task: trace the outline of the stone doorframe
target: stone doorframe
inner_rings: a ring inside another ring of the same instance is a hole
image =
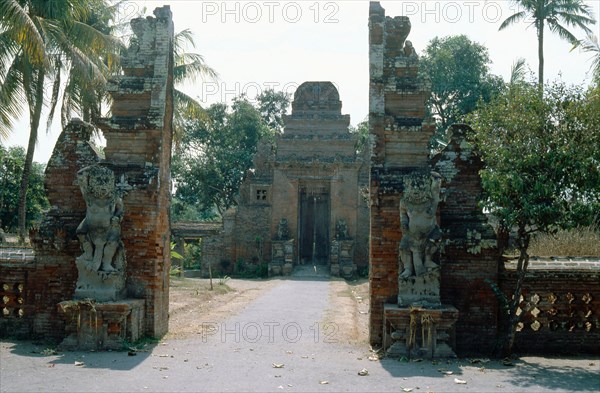
[[[297,236],[298,241],[297,256],[298,265],[302,264],[304,240],[303,228],[306,224],[305,220],[308,218],[303,216],[303,197],[311,199],[316,196],[318,198],[324,198],[325,208],[326,211],[324,216],[313,216],[313,227],[316,244],[313,245],[312,257],[319,250],[323,252],[324,262],[324,266],[329,266],[330,262],[329,257],[329,244],[331,236],[331,210],[330,183],[323,181],[301,181],[298,187],[298,206],[297,213],[298,217]],[[324,230],[319,232],[319,228],[315,228],[314,222],[325,226]],[[316,214],[314,206],[311,213]],[[314,203],[308,200],[307,203]],[[307,262],[312,264],[312,261]]]

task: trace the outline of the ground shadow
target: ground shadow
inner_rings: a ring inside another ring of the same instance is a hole
[[[118,370],[125,371],[133,369],[150,357],[152,351],[157,344],[153,343],[137,346],[138,350],[100,351],[64,351],[56,349],[57,345],[52,343],[27,340],[3,339],[2,342],[3,346],[10,346],[9,352],[11,357],[33,358],[51,368],[58,364],[69,364],[75,367],[88,368]],[[7,361],[10,359],[2,359]]]
[[[500,385],[504,383],[520,388],[524,391],[542,388],[549,391],[556,390],[578,392],[596,392],[600,390],[600,359],[593,359],[536,357],[518,359],[507,363],[500,360],[486,360],[482,361],[471,359],[410,360],[405,359],[383,358],[379,361],[383,368],[392,376],[398,378],[416,377],[439,378],[465,378],[471,375],[479,369],[484,373],[489,373],[487,377],[496,379]]]
[[[600,364],[599,359],[590,360],[569,358],[555,358],[545,357],[543,358],[522,358],[514,361],[514,367],[511,367],[511,383],[518,386],[523,387],[524,391],[529,387],[539,386],[549,390],[556,390],[561,389],[569,391],[600,391]],[[487,368],[492,370],[506,368],[499,362],[495,362],[490,364]]]

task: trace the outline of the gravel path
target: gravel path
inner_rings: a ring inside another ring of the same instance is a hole
[[[47,392],[61,391],[114,392],[168,392],[222,391],[226,392],[251,391],[295,392],[381,391],[402,392],[600,392],[599,360],[590,358],[566,359],[536,358],[521,358],[510,368],[497,361],[472,362],[458,359],[449,362],[433,363],[429,361],[406,362],[389,359],[375,360],[366,344],[348,344],[335,321],[344,316],[331,309],[332,289],[335,283],[316,277],[297,277],[280,281],[228,319],[202,321],[201,333],[192,338],[168,340],[155,345],[147,352],[138,352],[136,356],[128,356],[128,352],[71,352],[45,356],[32,343],[4,341],[0,344],[0,392],[26,391]],[[363,368],[369,372],[366,376],[357,375]]]

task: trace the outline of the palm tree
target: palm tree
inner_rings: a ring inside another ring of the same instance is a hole
[[[580,41],[579,45],[583,51],[592,53],[592,62],[591,69],[593,73],[594,77],[598,84],[600,84],[600,43],[597,36],[590,33],[585,40]]]
[[[536,29],[538,41],[538,53],[539,65],[538,74],[540,91],[543,91],[544,73],[544,58],[543,49],[545,24],[547,24],[551,31],[558,34],[562,38],[574,44],[578,42],[577,38],[566,28],[570,26],[579,27],[590,35],[591,31],[587,26],[588,25],[597,23],[593,17],[591,8],[580,0],[512,0],[521,10],[505,19],[500,26],[498,30],[502,30],[527,18],[534,19],[531,23]]]
[[[194,83],[198,78],[207,77],[210,79],[214,79],[218,78],[218,73],[206,64],[204,59],[200,54],[185,52],[188,46],[195,48],[193,34],[189,29],[185,29],[174,35],[174,58],[173,79],[176,86],[189,82]],[[182,132],[186,118],[196,118],[204,115],[205,113],[201,105],[194,99],[180,90],[174,89],[174,105],[173,134],[175,145],[178,146],[181,140]]]
[[[114,56],[118,46],[115,39],[99,31],[87,23],[94,10],[109,9],[108,3],[104,0],[0,0],[0,95],[0,129],[5,134],[10,131],[11,121],[22,113],[23,105],[27,106],[29,114],[30,130],[26,156],[19,192],[19,240],[24,243],[26,231],[25,223],[26,203],[29,176],[31,169],[43,107],[47,103],[46,84],[52,82],[49,104],[50,108],[48,123],[51,123],[58,100],[62,75],[66,73],[74,91],[77,85],[81,90],[105,85],[108,71],[107,61]],[[68,98],[67,102],[76,102]]]

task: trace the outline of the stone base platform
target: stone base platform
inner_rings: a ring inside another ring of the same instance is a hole
[[[142,337],[144,332],[144,316],[145,300],[137,299],[126,299],[114,302],[105,302],[97,303],[88,299],[80,300],[65,301],[57,304],[59,312],[66,320],[66,328],[67,336],[60,345],[60,349],[71,350],[113,350],[122,349],[125,342],[133,343]]]
[[[458,318],[459,312],[455,307],[447,305],[428,308],[415,306],[409,307],[400,307],[395,304],[385,304],[384,309],[383,332],[383,347],[389,357],[405,357],[410,358],[419,357],[432,358],[455,357],[454,348],[454,325]]]

